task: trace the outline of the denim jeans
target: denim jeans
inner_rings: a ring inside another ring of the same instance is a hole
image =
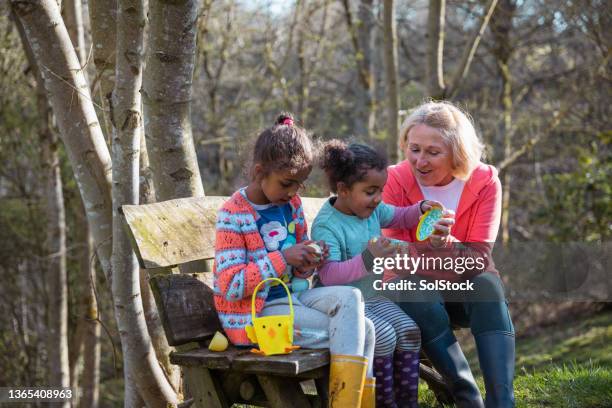
[[[408,296],[404,293],[392,292],[385,293],[387,297],[396,301],[399,306],[415,321],[421,330],[422,344],[426,344],[441,335],[453,325],[470,328],[474,336],[493,331],[515,334],[504,293],[503,285],[499,276],[493,273],[486,272],[469,279],[473,282],[474,290],[460,293],[455,292],[451,294],[436,290],[418,290]],[[414,275],[408,278],[399,278],[396,280],[407,279],[416,282],[424,278]]]

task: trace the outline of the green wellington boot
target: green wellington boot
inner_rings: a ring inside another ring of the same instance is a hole
[[[514,407],[515,403],[513,387],[513,382],[515,363],[515,336],[509,333],[496,331],[484,333],[475,337],[481,370],[483,374],[486,389],[485,404],[487,408],[499,408]]]
[[[423,348],[428,358],[436,369],[451,386],[451,391],[457,407],[462,408],[480,408],[484,407],[483,400],[468,363],[455,337],[449,329],[444,334],[424,345]]]

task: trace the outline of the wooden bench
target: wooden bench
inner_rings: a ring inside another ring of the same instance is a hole
[[[193,396],[193,406],[200,408],[230,407],[236,403],[278,408],[327,407],[327,399],[329,351],[301,349],[287,355],[263,357],[252,353],[247,349],[230,346],[225,352],[210,352],[206,346],[217,329],[222,332],[213,301],[212,260],[214,256],[215,226],[217,211],[229,197],[208,197],[203,198],[186,198],[145,205],[126,205],[120,208],[141,267],[149,272],[151,286],[169,345],[176,347],[169,360],[182,367],[188,395]],[[447,388],[438,373],[428,367],[421,365],[421,374],[442,402]],[[325,199],[302,198],[305,216],[309,227]]]
[[[327,395],[329,354],[328,350],[298,350],[286,355],[262,357],[242,348],[230,346],[225,352],[210,352],[207,347],[209,340],[217,330],[222,331],[213,302],[213,281],[211,263],[214,256],[215,224],[218,209],[228,197],[209,197],[202,198],[186,198],[145,205],[126,205],[121,208],[140,266],[149,272],[151,285],[168,342],[178,350],[170,356],[171,362],[182,367],[188,393],[194,397],[194,406],[203,408],[228,407],[235,403],[283,408],[288,407],[327,407]],[[303,198],[305,216],[309,226],[325,199]]]

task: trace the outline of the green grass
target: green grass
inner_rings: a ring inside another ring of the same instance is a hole
[[[515,382],[515,394],[518,407],[532,408],[547,407],[570,407],[583,408],[612,407],[612,312],[607,311],[589,317],[543,328],[539,333],[526,337],[518,337],[516,342],[517,352],[517,362]],[[484,390],[484,385],[479,371],[473,338],[463,333],[461,342],[481,389]],[[432,392],[421,382],[419,397],[420,405],[425,408],[438,406]]]

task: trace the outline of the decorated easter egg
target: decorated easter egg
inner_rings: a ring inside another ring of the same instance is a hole
[[[434,231],[434,226],[442,216],[442,208],[434,207],[426,212],[422,217],[417,227],[416,236],[417,240],[422,241],[428,238]]]
[[[315,262],[317,262],[319,261],[321,256],[322,256],[322,250],[321,246],[317,243],[315,242],[313,242],[306,245],[312,248],[316,251],[316,255]]]
[[[228,346],[228,341],[227,339],[221,332],[217,331],[211,341],[208,347],[210,351],[217,351],[217,352],[226,350]]]

